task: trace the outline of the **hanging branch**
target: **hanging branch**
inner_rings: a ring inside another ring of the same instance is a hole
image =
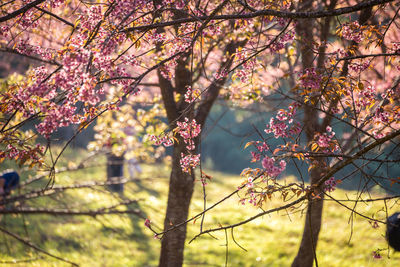
[[[31,242],[26,240],[19,236],[1,227],[0,226],[0,231],[12,237],[25,245],[34,249],[46,255],[56,259],[70,264],[73,266],[79,266],[78,264],[68,260],[52,254],[31,243]]]
[[[371,7],[395,1],[393,0],[372,0],[370,1],[366,1],[359,4],[353,6],[324,11],[300,12],[293,12],[273,10],[269,9],[261,10],[254,12],[242,14],[218,15],[213,17],[213,20],[229,20],[248,19],[263,16],[272,16],[284,18],[297,19],[304,19],[319,18],[337,16],[355,12]],[[195,18],[184,18],[178,19],[171,21],[140,26],[131,27],[121,31],[124,32],[140,31],[159,28],[193,22],[209,20],[209,16],[200,16]]]
[[[0,23],[11,19],[16,17],[21,14],[24,13],[30,9],[46,1],[44,0],[36,0],[13,12],[5,16],[1,17],[0,18]]]

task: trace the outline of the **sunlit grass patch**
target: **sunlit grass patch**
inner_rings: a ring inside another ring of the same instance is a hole
[[[27,239],[46,251],[84,266],[157,266],[160,244],[151,231],[144,226],[144,219],[134,215],[74,216],[27,215],[23,216],[6,215],[1,222],[1,226]],[[188,245],[188,243],[200,230],[201,218],[188,223],[188,232],[185,253],[185,266],[224,266],[228,255],[228,266],[289,266],[297,251],[302,233],[304,215],[302,211],[282,211],[262,216],[247,224],[238,226],[231,230],[201,236]],[[355,214],[351,221],[351,211],[328,199],[324,208],[323,224],[318,244],[317,255],[320,266],[400,266],[400,256],[391,252],[388,260],[386,250],[380,251],[383,257],[380,261],[373,259],[372,254],[374,250],[387,248],[384,236],[384,224],[374,229],[368,220]],[[110,194],[104,186],[93,189],[71,189],[59,195],[37,199],[32,203],[39,206],[56,207],[66,206],[76,209],[95,209],[112,205],[123,199],[138,199],[137,203],[131,204],[130,208],[140,209],[145,217],[150,219],[154,228],[160,232],[163,223],[168,191],[168,167],[163,165],[142,165],[141,181],[126,183],[124,194]],[[205,215],[203,229],[208,229],[240,222],[262,211],[249,204],[243,205],[239,202],[239,196],[234,195]],[[15,264],[4,264],[4,266],[69,266],[68,264],[46,256],[22,245],[10,237],[0,234],[0,260],[5,261],[29,259],[34,261]],[[206,187],[207,201],[206,206],[209,207],[236,189],[243,182],[240,177],[211,171],[205,171],[213,177]],[[105,165],[77,171],[56,174],[55,186],[90,181],[106,181]],[[383,202],[358,203],[356,211],[385,221],[386,212],[380,211]],[[196,182],[194,197],[191,204],[190,217],[204,210],[203,194],[201,182]],[[68,166],[68,161],[85,158],[85,152],[80,149],[66,153],[61,166]],[[356,198],[356,192],[337,189],[331,194],[336,199]],[[281,205],[283,200],[276,194],[263,208],[272,208]],[[397,206],[388,200],[387,206],[394,212]],[[106,163],[103,156],[91,161],[97,163]],[[354,202],[343,202],[353,208]],[[32,184],[39,188],[43,184]],[[374,197],[381,196],[375,192]]]

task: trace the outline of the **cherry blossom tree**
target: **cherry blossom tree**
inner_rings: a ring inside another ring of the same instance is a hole
[[[252,153],[253,161],[261,164],[260,168],[243,170],[245,181],[235,192],[243,195],[241,202],[261,206],[275,193],[292,200],[278,209],[265,211],[244,222],[201,231],[199,235],[233,228],[268,213],[302,204],[307,207],[303,237],[293,266],[310,266],[317,261],[316,247],[321,224],[323,201],[342,179],[333,176],[350,164],[373,182],[375,174],[365,173],[364,166],[377,161],[381,166],[398,161],[392,157],[397,149],[399,132],[398,79],[399,68],[398,17],[399,6],[392,0],[346,1],[285,1],[183,1],[109,0],[105,1],[21,0],[1,4],[0,20],[1,52],[21,55],[35,62],[25,75],[8,79],[1,88],[1,142],[0,159],[8,158],[17,160],[21,164],[40,165],[45,148],[34,140],[38,134],[50,140],[50,135],[59,128],[73,124],[78,125],[78,133],[97,118],[110,116],[108,122],[99,118],[97,148],[116,144],[127,145],[122,124],[110,129],[105,124],[130,113],[133,118],[140,112],[132,102],[144,101],[146,92],[148,101],[153,103],[158,93],[148,88],[158,88],[168,123],[148,128],[133,121],[127,125],[148,134],[142,138],[147,142],[173,148],[168,200],[163,232],[155,234],[161,239],[160,266],[182,266],[186,224],[195,181],[195,169],[201,166],[201,131],[215,102],[220,97],[236,105],[251,105],[254,101],[263,102],[278,94],[286,99],[285,104],[267,124],[259,139],[247,144],[255,149]],[[303,174],[299,169],[300,182],[284,186],[277,179],[289,163],[295,164],[299,162],[308,165],[310,186],[304,183]],[[21,127],[28,121],[34,121],[36,131],[24,132]],[[280,140],[282,144],[272,148],[268,136]],[[347,129],[348,137],[338,137],[337,129]],[[200,178],[204,186],[207,176],[201,170]],[[384,152],[375,154],[377,147],[388,147]],[[202,216],[214,205],[189,220]]]

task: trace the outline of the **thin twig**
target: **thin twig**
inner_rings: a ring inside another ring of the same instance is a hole
[[[52,254],[42,249],[28,241],[17,235],[1,227],[0,226],[0,231],[16,239],[25,245],[34,249],[42,253],[51,257],[59,260],[70,264],[73,266],[79,266],[78,264],[68,260]]]

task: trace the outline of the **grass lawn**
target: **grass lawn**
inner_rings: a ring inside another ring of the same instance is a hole
[[[93,217],[83,216],[72,217],[43,215],[6,215],[1,219],[0,226],[29,240],[34,244],[48,252],[77,263],[82,266],[156,266],[158,261],[160,241],[153,238],[153,233],[144,226],[144,220],[134,215],[109,215]],[[185,247],[185,266],[225,266],[225,261],[230,266],[289,266],[297,251],[302,232],[304,218],[300,208],[298,212],[290,211],[283,211],[259,218],[247,224],[235,228],[233,233],[235,240],[245,251],[235,244],[229,231],[227,241],[223,232],[202,236]],[[384,238],[385,226],[381,225],[375,230],[367,220],[357,215],[352,217],[350,211],[332,201],[325,201],[323,224],[317,250],[318,262],[320,266],[400,266],[400,255],[387,250],[387,245]],[[141,182],[128,182],[123,195],[111,194],[103,188],[71,190],[44,198],[38,198],[28,202],[31,206],[86,209],[112,205],[120,199],[131,198],[139,199],[137,204],[131,204],[130,208],[139,208],[151,221],[155,229],[163,224],[164,213],[168,190],[168,167],[161,165],[142,165]],[[66,263],[47,256],[23,245],[11,237],[0,232],[0,266],[71,266]],[[239,222],[261,211],[249,205],[241,206],[236,195],[205,215],[204,229]],[[209,171],[213,178],[206,188],[208,206],[235,190],[242,181],[239,177]],[[61,173],[56,176],[56,184],[68,184],[94,180],[102,182],[105,178],[105,166],[98,166],[78,171]],[[385,221],[386,213],[382,210],[383,202],[376,203],[359,203],[355,210]],[[191,216],[203,209],[203,196],[201,184],[199,181],[196,185],[195,195],[191,205]],[[199,232],[200,220],[188,224],[188,241]],[[357,192],[337,190],[332,194],[339,199],[354,198]],[[276,207],[282,203],[276,195],[264,208]],[[65,153],[65,158],[74,158],[84,152],[70,150]],[[397,203],[388,200],[387,205],[391,213],[398,210]],[[372,257],[373,250],[381,249],[382,259],[377,260]],[[105,163],[104,157],[91,159],[92,163]],[[59,166],[68,165],[68,161],[64,160]],[[25,172],[23,179],[27,179],[30,174]],[[31,186],[42,187],[43,183]]]

